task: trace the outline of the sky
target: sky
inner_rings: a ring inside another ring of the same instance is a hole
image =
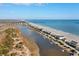
[[[25,4],[17,3],[6,3],[8,4],[4,3],[2,4],[0,4],[0,19],[79,19],[79,4],[77,3],[25,3],[27,4],[23,3]]]

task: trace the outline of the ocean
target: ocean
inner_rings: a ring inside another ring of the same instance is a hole
[[[36,24],[40,24],[46,26],[60,30],[64,31],[65,32],[66,32],[77,35],[78,37],[79,35],[79,20],[49,20],[45,19],[47,20],[43,19],[45,20],[41,19],[37,20],[39,19],[35,20],[27,20]]]

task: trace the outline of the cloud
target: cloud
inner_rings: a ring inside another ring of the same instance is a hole
[[[11,3],[14,5],[22,5],[29,6],[33,4],[31,3]]]
[[[0,6],[9,6],[13,5],[20,6],[20,5],[27,6],[33,6],[31,5],[36,6],[44,6],[48,4],[46,3],[0,3]]]
[[[10,4],[12,3],[0,3],[0,6],[12,6]]]
[[[5,4],[1,3],[0,2],[0,6],[3,6]]]
[[[46,3],[36,3],[35,6],[46,6],[48,4]]]

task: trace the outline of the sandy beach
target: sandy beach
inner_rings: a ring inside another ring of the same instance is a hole
[[[31,26],[36,26],[37,28],[41,28],[46,31],[51,32],[51,34],[53,34],[63,36],[65,37],[67,41],[73,41],[71,40],[78,42],[78,46],[79,44],[79,36],[66,32],[52,28],[51,27],[43,26],[38,24],[30,23],[29,21],[29,24],[33,25]]]

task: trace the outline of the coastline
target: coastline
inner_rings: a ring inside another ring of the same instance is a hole
[[[79,36],[77,36],[77,35],[66,32],[56,29],[46,26],[33,23],[29,22],[29,25],[30,23],[33,27],[34,26],[38,28],[43,28],[41,29],[48,31],[49,33],[50,31],[52,35],[53,34],[63,36],[65,37],[67,41],[73,41],[71,40],[76,41],[78,42],[78,46],[79,44]]]

